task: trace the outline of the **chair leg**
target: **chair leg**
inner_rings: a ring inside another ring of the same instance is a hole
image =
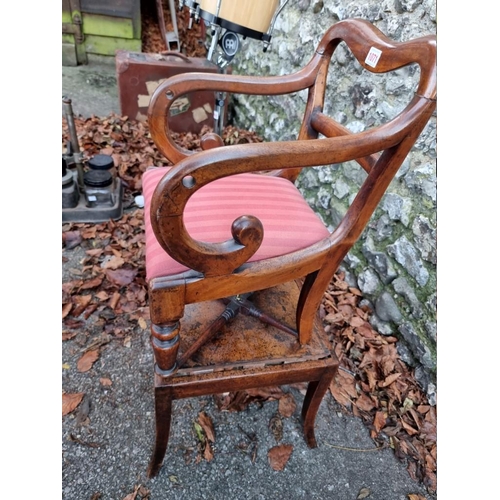
[[[302,408],[302,414],[304,434],[308,447],[313,448],[317,447],[317,445],[314,428],[316,416],[321,402],[337,370],[337,364],[327,367],[320,380],[309,382]]]
[[[166,451],[169,439],[171,419],[172,397],[170,388],[166,387],[157,387],[155,390],[155,410],[156,432],[155,444],[154,451],[149,464],[148,473],[148,477],[152,478],[156,476],[161,468]]]

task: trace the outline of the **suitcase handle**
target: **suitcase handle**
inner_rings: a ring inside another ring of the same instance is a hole
[[[191,63],[193,62],[186,56],[179,52],[173,51],[164,51],[159,53],[163,56],[174,56],[178,57],[186,62]]]

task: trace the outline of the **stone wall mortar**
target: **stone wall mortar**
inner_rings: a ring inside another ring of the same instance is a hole
[[[381,334],[399,336],[399,351],[405,361],[415,367],[421,383],[432,397],[435,389],[436,348],[436,116],[433,116],[393,181],[359,241],[347,256],[342,267],[351,283],[362,291],[365,301],[373,309],[372,324]],[[232,73],[255,75],[282,75],[296,71],[308,63],[322,36],[332,24],[346,18],[359,17],[369,20],[389,37],[400,42],[436,32],[436,0],[357,0],[348,2],[339,0],[290,0],[276,21],[271,48],[264,54],[261,42],[246,39],[232,65]],[[401,68],[394,76],[378,75],[370,78],[342,45],[334,54],[335,65],[330,72],[325,111],[353,131],[363,130],[366,124],[377,124],[395,116],[405,105],[416,86],[419,68]],[[257,131],[267,142],[296,139],[307,96],[306,90],[296,94],[281,96],[232,96],[235,125]],[[311,205],[331,229],[336,226],[366,174],[357,165],[350,163],[303,170],[297,184]],[[356,78],[351,91],[352,74]]]

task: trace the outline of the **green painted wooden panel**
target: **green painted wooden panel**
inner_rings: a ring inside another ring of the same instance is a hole
[[[72,21],[71,13],[69,12],[62,11],[62,23],[71,23]]]
[[[97,35],[109,37],[134,39],[134,30],[133,21],[130,19],[93,14],[83,13],[83,32],[87,35]]]
[[[62,43],[66,43],[70,44],[75,45],[74,36],[73,34],[67,34],[63,33],[62,36]]]
[[[120,38],[115,38],[104,36],[90,35],[86,35],[84,43],[85,44],[86,52],[92,54],[115,56],[116,50],[120,49],[135,52],[140,52],[142,47],[141,40]]]
[[[85,14],[92,14],[123,19],[131,19],[134,27],[134,35],[132,38],[141,38],[141,0],[80,0],[81,12]],[[63,0],[63,9],[64,7],[64,2],[68,2],[71,0]],[[147,0],[150,2],[154,5],[154,0]],[[94,34],[102,34],[100,33],[91,33]]]

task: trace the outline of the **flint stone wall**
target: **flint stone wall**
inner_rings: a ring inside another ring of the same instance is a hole
[[[380,334],[397,336],[400,355],[410,365],[416,367],[417,377],[433,402],[435,393],[436,351],[436,117],[433,116],[395,178],[361,238],[348,255],[343,264],[349,283],[362,291],[364,299],[373,310],[372,324]],[[373,0],[342,1],[338,0],[290,0],[276,21],[271,47],[265,54],[261,42],[246,39],[232,64],[232,73],[255,75],[282,75],[296,71],[308,63],[320,39],[330,26],[342,19],[360,17],[372,22],[384,33],[398,42],[436,32],[436,0],[386,0],[378,3]],[[394,76],[377,75],[370,78],[342,45],[334,54],[336,69],[330,72],[325,111],[353,131],[361,131],[365,122],[377,124],[396,115],[408,101],[408,97],[416,87],[418,68],[403,68]],[[305,90],[294,95],[264,97],[233,95],[234,124],[258,132],[268,141],[296,139],[307,94]],[[336,226],[366,174],[356,165],[343,164],[303,170],[297,184],[311,205],[331,229]],[[352,91],[348,90],[351,74],[357,77]]]

